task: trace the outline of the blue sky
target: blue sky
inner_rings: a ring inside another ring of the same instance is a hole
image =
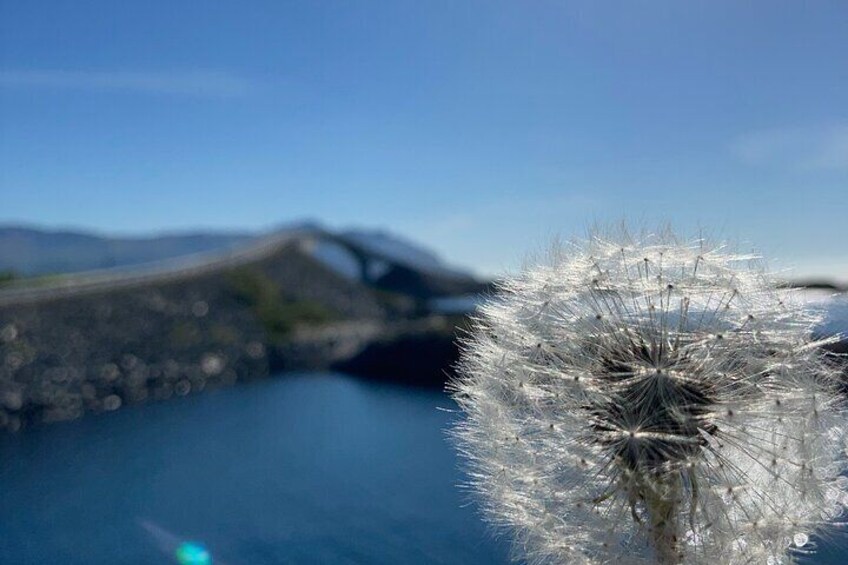
[[[390,230],[432,247],[449,261],[487,274],[517,267],[526,251],[540,248],[551,236],[581,234],[591,223],[625,219],[644,226],[668,221],[689,234],[701,228],[768,254],[777,270],[794,264],[798,275],[819,274],[848,279],[848,3],[841,1],[574,2],[570,1],[270,1],[24,2],[0,0],[0,221],[124,233],[201,228],[258,229],[309,217],[333,227],[364,226]]]

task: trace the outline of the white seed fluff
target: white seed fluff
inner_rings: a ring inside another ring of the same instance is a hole
[[[845,479],[846,409],[839,391],[839,370],[826,356],[811,331],[821,318],[777,287],[754,256],[737,254],[702,240],[682,242],[667,232],[660,235],[628,235],[623,230],[554,248],[541,263],[499,284],[499,291],[482,307],[466,340],[452,391],[465,416],[451,432],[468,465],[470,487],[478,493],[488,520],[511,531],[517,556],[533,563],[589,564],[626,563],[699,564],[790,563],[798,553],[816,549],[810,535],[839,517],[848,498]]]

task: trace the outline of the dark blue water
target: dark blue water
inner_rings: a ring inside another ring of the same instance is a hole
[[[506,543],[493,541],[457,485],[462,481],[455,454],[443,434],[453,415],[439,408],[453,408],[450,399],[437,392],[360,381],[333,373],[283,377],[165,403],[134,407],[113,413],[0,437],[0,564],[174,564],[178,544],[191,539],[205,543],[217,565],[344,563],[406,564],[429,563],[494,565],[508,563]],[[833,565],[845,563],[846,536],[840,533],[804,562]]]
[[[174,563],[176,545],[188,539],[205,542],[216,564],[339,563],[419,563],[506,564],[506,544],[494,542],[456,485],[461,481],[456,456],[443,434],[452,415],[438,409],[451,407],[451,401],[441,393],[363,382],[340,375],[318,374],[284,377],[160,404],[142,406],[0,438],[0,564],[129,564]]]

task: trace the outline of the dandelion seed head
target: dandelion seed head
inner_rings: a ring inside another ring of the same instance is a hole
[[[468,464],[471,486],[479,492],[485,514],[494,525],[509,528],[523,557],[534,563],[790,563],[796,548],[809,549],[809,536],[842,514],[848,496],[845,476],[846,414],[838,389],[838,370],[827,362],[811,330],[821,319],[775,285],[756,257],[702,240],[680,241],[673,234],[631,235],[623,231],[593,234],[587,240],[556,247],[542,261],[499,283],[499,291],[483,306],[465,343],[453,392],[466,417],[452,431]]]

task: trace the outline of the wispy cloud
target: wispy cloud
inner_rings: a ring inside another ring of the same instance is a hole
[[[732,154],[741,161],[747,164],[776,166],[798,170],[816,171],[835,170],[848,170],[848,124],[836,124],[827,126],[811,127],[777,128],[752,132],[740,136],[731,143],[730,148]]]
[[[70,89],[92,91],[125,91],[154,94],[181,95],[208,97],[232,97],[245,95],[254,90],[255,86],[252,82],[227,72],[198,70],[170,72],[160,71],[77,71],[55,70],[0,70],[0,88],[10,88]]]

